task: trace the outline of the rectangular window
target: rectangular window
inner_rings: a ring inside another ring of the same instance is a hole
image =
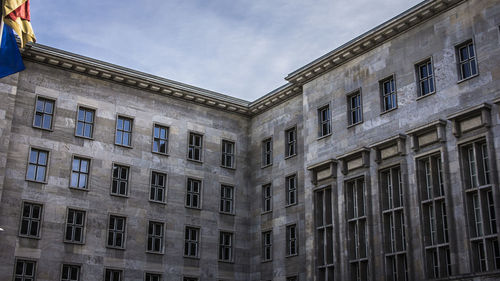
[[[272,231],[267,231],[262,233],[262,260],[264,261],[268,261],[272,260]]]
[[[198,161],[202,161],[202,148],[203,136],[199,134],[191,133],[189,135],[188,155],[188,159],[191,160]]]
[[[292,205],[297,203],[297,174],[286,177],[286,204],[288,205]]]
[[[65,242],[78,243],[83,243],[84,239],[85,212],[85,211],[78,210],[72,209],[68,209],[67,220],[65,232]]]
[[[199,241],[200,237],[199,232],[200,232],[199,228],[190,227],[186,227],[185,232],[185,233],[184,256],[189,257],[193,257],[197,258],[198,257],[199,249]]]
[[[168,150],[168,148],[169,128],[161,125],[155,124],[153,130],[153,152],[164,154],[167,154]]]
[[[47,130],[51,130],[53,121],[54,113],[54,107],[55,101],[47,98],[37,97],[35,109],[35,112],[33,124],[34,127]]]
[[[164,223],[150,221],[149,223],[148,230],[148,236],[147,251],[157,253],[161,253],[163,252],[164,230]]]
[[[163,173],[157,172],[152,172],[151,177],[150,195],[150,199],[151,201],[160,202],[165,202],[166,200],[166,189],[167,175]]]
[[[27,180],[41,182],[46,182],[46,175],[47,171],[48,163],[49,152],[47,151],[31,148],[30,153],[28,167],[26,177]]]
[[[474,45],[472,41],[467,42],[462,44],[456,47],[457,54],[458,58],[459,76],[459,80],[463,80],[474,76],[478,74],[477,68],[477,64]]]
[[[21,236],[25,236],[29,237],[36,238],[40,237],[40,230],[42,214],[42,205],[33,203],[23,202],[22,216],[21,221],[19,233]]]
[[[418,80],[418,95],[419,97],[427,95],[431,93],[434,93],[435,89],[435,84],[434,80],[433,67],[431,59],[429,59],[417,65],[416,68]]]
[[[123,272],[122,270],[110,269],[106,268],[108,269],[105,269],[105,281],[122,281],[123,276]]]
[[[33,281],[35,280],[36,270],[36,262],[34,261],[18,259],[17,258],[16,262],[14,274],[14,280],[17,281]]]
[[[125,240],[126,236],[125,233],[126,223],[126,219],[125,217],[115,216],[110,216],[109,218],[108,233],[107,242],[107,246],[117,248],[121,248],[122,250],[125,246]]]
[[[183,281],[199,281],[199,279],[197,278],[189,277],[185,277],[184,276]]]
[[[288,157],[293,156],[297,154],[297,129],[298,128],[294,127],[285,131],[285,142],[286,140],[285,147],[285,157]]]
[[[222,185],[221,186],[221,191],[220,208],[220,212],[224,213],[228,213],[232,214],[233,212],[234,193],[234,189],[232,186]]]
[[[219,254],[218,256],[220,261],[231,262],[233,258],[233,233],[225,232],[220,232],[219,241]]]
[[[288,225],[286,228],[286,255],[289,256],[297,255],[298,253],[297,234],[297,229],[295,224],[293,225]]]
[[[225,140],[222,140],[222,159],[221,164],[223,167],[230,168],[234,168],[235,157],[235,153],[234,149],[235,145],[234,142],[229,141]]]
[[[268,138],[262,142],[262,166],[264,167],[272,164],[273,159],[273,155],[272,151],[273,149],[272,138]]]
[[[146,273],[145,277],[145,281],[162,281],[162,276],[161,274],[153,273]]]
[[[80,266],[77,265],[63,264],[62,272],[61,277],[61,281],[79,281],[80,279]]]
[[[80,137],[89,138],[93,138],[94,122],[95,114],[95,110],[87,108],[81,107],[78,108],[78,109],[75,135]]]
[[[187,184],[186,205],[186,207],[193,208],[197,208],[197,209],[201,208],[201,182],[202,181],[189,178],[188,177]]]
[[[131,146],[132,135],[132,131],[133,119],[121,116],[118,116],[117,119],[116,129],[115,144],[120,145],[127,146]]]
[[[382,108],[383,112],[391,110],[397,108],[397,99],[395,81],[394,75],[379,82],[380,84],[380,88],[382,100]]]
[[[368,260],[368,251],[369,247],[368,238],[368,230],[366,208],[366,191],[364,177],[361,177],[356,179],[350,180],[345,183],[346,191],[347,213],[346,220],[347,218],[348,236],[348,248],[351,280],[365,280],[369,277]]]
[[[316,247],[317,275],[318,280],[333,281],[334,277],[334,243],[333,239],[334,235],[333,228],[333,196],[331,186],[315,191],[315,216],[316,238],[317,236]]]
[[[127,196],[128,194],[129,169],[129,167],[124,166],[116,164],[114,164],[113,167],[113,174],[112,185],[111,194],[114,195],[123,196]]]
[[[74,188],[83,189],[88,189],[88,184],[90,163],[90,159],[83,158],[76,156],[73,157],[72,166],[72,170],[71,174],[70,187]]]
[[[318,136],[321,137],[328,135],[331,133],[331,120],[329,104],[317,110],[319,111],[318,112],[318,126],[319,124]]]
[[[363,121],[362,116],[362,107],[361,92],[359,91],[355,91],[357,92],[351,94],[347,96],[348,102],[348,124],[349,126],[357,124],[362,122]]]
[[[262,186],[262,211],[263,213],[272,211],[272,188],[271,184],[266,184]]]

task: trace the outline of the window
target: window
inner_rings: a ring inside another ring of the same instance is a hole
[[[35,109],[35,113],[34,117],[33,126],[41,129],[50,130],[52,129],[52,126],[54,114],[54,107],[55,101],[53,100],[40,97],[37,97]]]
[[[117,119],[116,129],[115,144],[125,146],[131,146],[132,134],[132,126],[133,120],[129,118],[121,116],[118,116]]]
[[[202,144],[203,136],[199,134],[191,133],[189,135],[188,155],[188,159],[191,160],[198,161],[202,161]]]
[[[331,119],[329,105],[327,105],[317,110],[319,111],[318,112],[318,117],[319,127],[318,136],[321,137],[328,135],[331,133]]]
[[[294,225],[290,225],[286,227],[286,255],[289,256],[297,255],[298,253],[297,234],[297,229],[295,223]]]
[[[49,152],[47,151],[31,148],[30,151],[29,161],[28,166],[26,178],[28,180],[40,182],[46,182],[46,175],[47,171],[48,161]]]
[[[156,124],[154,125],[153,134],[153,152],[164,154],[167,154],[168,150],[169,129],[170,128]]]
[[[122,281],[123,276],[123,272],[122,270],[110,269],[105,269],[105,281]]]
[[[129,169],[129,167],[124,166],[116,164],[114,164],[113,167],[113,174],[112,185],[111,194],[114,195],[123,196],[127,196],[128,194]]]
[[[457,46],[458,65],[459,69],[459,80],[463,80],[474,76],[478,74],[476,58],[473,41],[469,41],[461,45]]]
[[[273,144],[272,143],[272,138],[268,138],[262,142],[262,165],[263,167],[271,165],[273,160],[272,157]]]
[[[17,281],[31,281],[35,280],[36,270],[36,262],[34,261],[18,259],[16,262],[14,276],[14,280]]]
[[[219,259],[220,261],[231,262],[233,257],[233,233],[225,232],[220,232],[219,241]]]
[[[222,160],[221,164],[223,167],[230,168],[234,168],[234,160],[235,162],[234,153],[235,153],[234,148],[235,145],[234,142],[226,141],[227,140],[222,140]]]
[[[220,208],[220,212],[224,213],[228,213],[232,214],[233,212],[234,193],[234,189],[232,186],[222,185],[221,186],[221,191]]]
[[[490,160],[486,140],[482,139],[474,142],[462,145],[460,149],[461,153],[463,182],[465,187],[467,218],[473,257],[473,272],[480,272],[500,269],[500,254],[497,235],[497,223],[495,211],[496,206],[491,181]]]
[[[90,163],[90,159],[83,158],[75,156],[74,158],[73,156],[72,167],[71,178],[70,183],[70,187],[74,188],[83,189],[88,189],[88,183]]]
[[[404,207],[404,194],[400,166],[387,169],[380,172],[380,193],[382,196],[382,213],[384,236],[384,243],[386,271],[386,280],[409,280],[406,253],[406,241]]]
[[[286,202],[287,206],[292,205],[297,203],[297,174],[286,177]]]
[[[80,266],[77,265],[63,264],[61,277],[61,281],[79,281],[80,279]]]
[[[186,227],[185,232],[185,233],[184,256],[189,257],[193,257],[197,258],[198,257],[199,249],[199,236],[200,238],[199,232],[199,228],[190,227]]]
[[[193,208],[201,208],[201,198],[200,200],[201,194],[201,182],[202,181],[189,178],[188,177],[187,184],[186,207]]]
[[[271,184],[267,184],[262,186],[262,211],[263,213],[272,211],[272,188]]]
[[[317,243],[316,241],[317,280],[333,281],[334,277],[334,244],[333,239],[334,235],[333,228],[333,196],[331,187],[326,187],[315,192],[315,220]]]
[[[82,107],[79,107],[78,110],[77,116],[76,133],[75,131],[76,136],[88,138],[93,138],[94,121],[95,115],[95,110]]]
[[[357,92],[351,94],[347,96],[348,102],[348,124],[349,126],[357,124],[362,122],[363,121],[362,116],[362,107],[361,92],[359,91],[355,91]]]
[[[264,261],[268,261],[272,260],[272,231],[267,231],[262,233],[262,260]]]
[[[397,108],[397,97],[396,93],[395,80],[394,76],[390,76],[390,77],[380,81],[380,87],[382,99],[382,108],[383,112],[384,112]]]
[[[151,177],[150,195],[150,199],[151,201],[160,202],[165,202],[166,200],[166,187],[167,175],[163,173],[157,172],[152,172]]]
[[[65,242],[78,243],[83,243],[84,239],[84,233],[85,215],[85,211],[78,210],[72,209],[68,209],[67,220],[65,234]]]
[[[164,229],[164,224],[159,222],[154,222],[150,221],[149,223],[148,232],[148,242],[147,251],[157,253],[162,253],[163,251]]]
[[[161,274],[153,273],[146,273],[145,277],[145,281],[160,281],[162,280],[162,276]]]
[[[126,219],[125,217],[115,216],[110,216],[109,219],[108,231],[107,244],[108,247],[121,248],[122,250],[125,246],[125,240],[126,236],[125,235]]]
[[[417,65],[416,67],[418,79],[418,95],[419,97],[427,95],[431,93],[434,93],[435,89],[435,84],[434,80],[433,67],[431,59],[429,59]]]
[[[287,281],[298,281],[298,277],[296,276],[289,276],[291,277],[287,277],[286,280]]]
[[[297,154],[297,131],[296,127],[291,128],[285,131],[285,142],[286,140],[285,147],[285,157],[289,157],[293,156]]]
[[[199,279],[197,278],[188,277],[184,277],[183,280],[184,281],[199,281]]]
[[[21,236],[25,236],[29,237],[36,238],[40,237],[40,231],[42,212],[42,205],[33,203],[23,202],[22,216],[21,221],[19,233]]]
[[[351,280],[365,280],[369,277],[368,270],[368,230],[366,212],[366,194],[364,176],[356,179],[350,180],[345,183],[346,190],[347,214],[346,214],[348,233],[348,238],[349,268],[351,276]]]
[[[424,238],[426,271],[428,278],[441,278],[452,275],[449,244],[447,212],[445,197],[445,187],[442,164],[442,159],[439,153],[417,159],[418,186],[421,196],[421,211],[423,218],[423,230]]]

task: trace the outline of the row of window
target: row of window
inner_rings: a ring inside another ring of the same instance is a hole
[[[53,99],[38,96],[36,100],[35,111],[33,123],[33,127],[48,130],[52,130],[55,111],[55,100]],[[75,136],[93,140],[94,134],[96,109],[79,106],[76,119]],[[115,144],[121,146],[132,147],[133,118],[120,115],[118,115],[116,120],[115,139]],[[152,138],[152,152],[167,155],[168,153],[169,131],[169,127],[159,124],[154,124]],[[188,144],[187,159],[200,162],[203,160],[203,135],[198,133],[190,132],[188,138]],[[221,147],[221,166],[227,168],[235,168],[235,141],[222,140]]]
[[[297,127],[293,127],[285,130],[285,159],[289,158],[293,156],[297,155]],[[261,149],[262,153],[261,164],[262,167],[267,167],[273,163],[273,142],[272,138],[268,138],[262,141]]]
[[[298,232],[296,224],[286,225],[286,235],[285,239],[286,247],[286,257],[298,255]],[[261,247],[261,258],[263,262],[271,261],[273,257],[273,235],[272,230],[262,232],[261,239],[262,244]]]
[[[476,56],[472,40],[470,40],[456,47],[456,51],[458,66],[459,82],[472,77],[478,75]],[[435,79],[432,59],[430,58],[415,65],[415,69],[417,85],[417,94],[418,98],[430,95],[435,92]],[[398,105],[396,87],[396,78],[394,74],[382,80],[379,82],[381,109],[382,113],[396,109]],[[363,110],[361,88],[351,93],[347,94],[347,104],[348,126],[353,126],[363,122]],[[322,137],[331,134],[331,122],[330,105],[326,105],[318,109],[318,137]]]

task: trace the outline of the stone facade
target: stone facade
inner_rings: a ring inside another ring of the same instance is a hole
[[[4,98],[0,106],[0,228],[0,280],[12,280],[17,262],[36,263],[36,280],[62,280],[63,263],[79,267],[79,280],[106,280],[106,269],[119,270],[122,280],[145,280],[147,273],[162,274],[162,280],[276,280],[406,280],[449,279],[456,280],[495,280],[500,278],[500,254],[498,240],[500,143],[500,4],[494,0],[433,0],[422,3],[287,76],[289,83],[253,102],[249,102],[35,44],[23,51],[27,70],[0,80],[0,92]],[[27,179],[30,148],[48,152],[47,177],[41,182]],[[69,188],[74,156],[90,159],[88,189]],[[22,233],[23,204],[42,205],[39,232],[31,237]],[[53,100],[55,107],[51,129],[34,127],[35,104],[38,98]],[[69,209],[85,211],[82,243],[65,241]],[[95,109],[94,132],[92,139],[75,136],[78,107]],[[110,215],[124,217],[126,222],[124,248],[107,246]],[[128,193],[124,196],[111,195],[113,164],[129,167]],[[165,203],[149,201],[152,172],[166,173],[167,177]],[[169,128],[168,154],[152,153],[153,128],[156,123]],[[118,115],[132,119],[132,137],[130,147],[115,144]],[[158,254],[148,250],[149,221],[162,224],[162,247]],[[200,208],[186,208],[188,178],[201,181]],[[185,257],[185,227],[199,229],[198,254],[194,257]],[[188,160],[189,133],[202,135],[201,161]],[[220,212],[221,185],[233,186],[233,210],[229,214]],[[420,89],[420,65],[431,66],[433,91],[425,94]],[[222,140],[234,142],[234,167],[221,166]],[[222,232],[231,234],[229,261],[220,261],[220,236]],[[463,45],[469,52],[469,77],[461,77],[459,58]],[[394,82],[394,103],[384,105],[384,83],[390,76]],[[272,143],[270,165],[263,165],[264,152],[263,141],[269,139]],[[264,258],[263,234],[270,232],[271,257]],[[295,127],[295,153],[288,153],[290,136],[285,133]],[[331,129],[322,132],[320,108],[329,107],[324,124]],[[270,210],[264,210],[265,188],[270,186]],[[289,178],[295,178],[293,189],[288,188]],[[361,102],[352,101],[353,94],[359,94]]]

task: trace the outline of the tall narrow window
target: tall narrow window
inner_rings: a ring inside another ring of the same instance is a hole
[[[116,129],[115,144],[120,145],[127,146],[131,146],[132,136],[132,126],[133,120],[130,118],[125,117],[121,116],[118,116],[117,119]]]
[[[150,221],[149,224],[148,228],[147,251],[155,253],[161,253],[163,252],[164,230],[164,223]]]
[[[30,150],[30,154],[26,178],[28,180],[40,182],[46,182],[46,175],[47,171],[48,161],[49,152],[47,151],[31,148]]]
[[[95,111],[95,110],[82,107],[79,107],[78,110],[77,117],[77,121],[75,135],[80,137],[89,138],[93,138]]]
[[[150,199],[151,201],[160,202],[165,202],[166,200],[165,196],[166,192],[166,187],[167,175],[163,173],[157,172],[152,172],[151,177],[150,195]]]
[[[397,97],[396,93],[395,80],[394,76],[390,76],[390,77],[380,81],[380,88],[382,100],[382,108],[383,112],[391,110],[395,108],[397,108]]]
[[[40,237],[40,229],[42,213],[42,205],[33,203],[24,202],[23,204],[22,215],[19,233],[22,236],[36,238]]]
[[[14,275],[14,280],[17,281],[31,281],[35,280],[36,272],[36,261],[18,259],[16,261]]]
[[[186,203],[186,207],[193,208],[201,208],[201,181],[189,178],[187,181],[187,186]]]
[[[273,149],[272,138],[267,138],[269,139],[265,139],[262,143],[262,166],[264,167],[272,164],[273,158]]]
[[[331,133],[331,120],[329,104],[325,106],[318,109],[318,121],[319,125],[318,136],[321,137],[328,135]]]
[[[54,107],[55,101],[47,98],[37,97],[35,109],[35,113],[33,122],[33,126],[38,128],[47,130],[51,130],[52,128],[54,113]]]
[[[263,213],[272,211],[272,188],[271,184],[266,184],[262,186],[262,211]]]
[[[113,176],[111,192],[112,195],[125,196],[129,195],[128,194],[128,190],[129,172],[129,167],[124,166],[115,164],[113,166]]]
[[[297,234],[297,228],[295,224],[291,225],[286,226],[286,255],[289,256],[297,255],[298,253]]]
[[[191,133],[189,135],[188,155],[188,159],[191,160],[198,161],[202,161],[202,146],[203,136],[199,134]]]
[[[230,168],[234,168],[235,161],[234,154],[235,153],[234,149],[235,145],[234,142],[229,141],[225,140],[222,140],[222,155],[221,164],[223,167]]]
[[[83,243],[84,237],[85,214],[85,211],[78,210],[72,209],[68,209],[67,220],[65,232],[65,241],[73,243]]]
[[[349,237],[348,244],[349,259],[351,280],[365,280],[369,277],[368,258],[368,238],[366,206],[366,194],[364,177],[363,177],[347,181],[345,185],[346,189],[347,215],[346,217]]]
[[[434,92],[435,90],[435,85],[434,78],[433,67],[431,59],[429,59],[417,65],[416,67],[418,79],[418,95],[419,97],[427,95]]]
[[[231,262],[233,258],[233,233],[227,232],[220,232],[219,241],[219,259],[220,261]]]
[[[168,148],[169,128],[161,125],[155,124],[153,130],[153,152],[159,153],[162,154],[167,154],[168,150]]]
[[[221,186],[220,191],[221,189],[220,208],[220,212],[225,213],[232,214],[233,212],[234,193],[234,189],[232,186],[222,185]]]
[[[83,158],[75,156],[74,158],[73,156],[72,167],[71,178],[70,183],[70,187],[74,188],[83,189],[88,189],[89,170],[90,166],[90,159]]]
[[[349,126],[357,124],[362,122],[363,121],[362,116],[362,109],[361,92],[359,91],[355,91],[357,92],[351,94],[347,96],[348,102],[348,124]]]
[[[285,131],[285,139],[286,143],[285,144],[286,147],[285,152],[285,157],[289,157],[293,156],[297,154],[297,129],[298,128],[294,127]]]
[[[76,265],[64,264],[62,269],[61,280],[62,281],[79,281],[80,279],[80,266]]]
[[[184,254],[184,256],[189,257],[195,257],[195,258],[199,257],[199,246],[200,234],[200,230],[199,228],[191,227],[186,227],[185,232]]]
[[[316,270],[317,280],[330,281],[334,281],[334,249],[333,234],[334,236],[333,227],[333,196],[331,186],[315,191],[315,219],[316,235],[317,239],[316,244],[316,256],[317,266]]]
[[[262,261],[270,261],[272,258],[272,231],[267,231],[262,233]]]
[[[145,277],[145,281],[162,281],[162,275],[158,273],[146,273]]]
[[[290,176],[286,177],[286,205],[292,205],[297,203],[297,175],[295,174]]]
[[[122,270],[110,269],[105,269],[105,281],[122,281],[123,279],[123,272]]]
[[[477,64],[474,45],[472,41],[469,41],[465,43],[458,46],[457,47],[458,64],[459,70],[459,80],[463,80],[474,76],[478,74],[477,68]]]
[[[125,246],[125,242],[126,234],[125,236],[126,219],[125,217],[115,216],[110,216],[109,219],[108,231],[107,244],[108,247],[121,248],[122,250]]]

